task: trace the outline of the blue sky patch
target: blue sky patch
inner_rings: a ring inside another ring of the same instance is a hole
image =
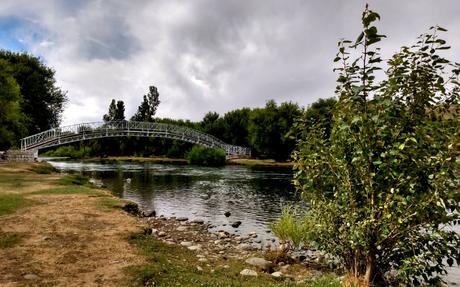
[[[26,24],[18,18],[14,17],[6,17],[4,18],[0,18],[0,49],[10,50],[16,52],[22,52],[27,50],[27,45],[23,42],[20,41],[19,36],[20,32]]]

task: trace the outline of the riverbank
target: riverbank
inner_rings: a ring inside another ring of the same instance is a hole
[[[245,261],[252,257],[263,257],[268,255],[256,250],[241,250],[243,241],[228,235],[210,234],[202,223],[154,217],[141,220],[128,214],[122,210],[127,202],[114,198],[108,191],[91,186],[84,177],[76,175],[63,175],[50,173],[50,168],[42,164],[9,164],[0,166],[0,266],[0,285],[5,286],[50,286],[127,286],[136,285],[177,286],[228,286],[338,286],[338,282],[331,277],[322,277],[321,272],[305,268],[305,262],[275,264],[272,270],[263,271]],[[282,272],[283,276],[275,277],[270,271]],[[247,268],[246,274],[258,274],[254,276],[239,274]],[[280,269],[288,264],[285,272]]]

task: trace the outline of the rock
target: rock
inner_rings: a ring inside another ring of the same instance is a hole
[[[224,231],[220,231],[219,233],[218,231],[218,235],[217,233],[219,239],[221,239],[228,238],[230,234],[228,232]]]
[[[248,251],[254,250],[253,246],[251,244],[244,243],[240,244],[236,247],[241,250]]]
[[[241,224],[243,222],[239,221],[236,221],[234,222],[230,225],[234,228],[238,228]]]
[[[188,229],[184,226],[179,226],[179,228],[178,226],[176,230],[182,232],[182,231],[186,231]]]
[[[208,262],[208,259],[204,258],[199,258],[198,261],[201,262]]]
[[[195,245],[187,247],[189,250],[194,251],[201,250],[201,246],[199,245]]]
[[[279,278],[283,277],[283,273],[278,271],[276,272],[271,273],[271,276],[278,278]]]
[[[186,217],[179,217],[175,220],[180,221],[186,221],[189,219]]]
[[[39,279],[39,276],[35,275],[37,274],[29,273],[31,274],[27,274],[23,276],[25,278],[23,279],[30,280],[34,280]]]
[[[197,270],[199,271],[203,271],[203,268],[199,266],[197,266]]]
[[[279,269],[283,272],[287,272],[287,271],[290,266],[291,265],[287,264],[283,266]]]
[[[227,210],[224,214],[226,218],[227,217],[231,216],[231,213],[228,211]]]
[[[166,236],[166,232],[162,231],[160,231],[160,233],[159,231],[157,235],[160,237],[162,237]]]
[[[190,223],[201,224],[199,225],[204,224],[204,220],[200,219],[193,219],[195,220],[191,220]]]
[[[129,202],[123,206],[122,209],[128,213],[137,216],[141,215],[140,214],[139,206],[135,203],[133,202]]]
[[[257,272],[253,270],[247,269],[245,269],[241,271],[240,274],[240,275],[245,276],[258,276]]]
[[[193,245],[193,242],[187,241],[183,241],[185,242],[181,242],[180,245],[185,247],[189,247]]]
[[[143,212],[143,217],[155,217],[156,215],[156,211],[154,210],[149,211]]]
[[[270,271],[273,267],[273,263],[270,261],[263,259],[265,258],[254,257],[250,257],[252,258],[248,258],[245,262],[250,265],[254,266],[265,271]]]

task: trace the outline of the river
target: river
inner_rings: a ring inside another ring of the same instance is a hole
[[[214,225],[214,230],[224,230],[243,235],[256,232],[264,244],[274,238],[272,234],[268,232],[270,223],[274,221],[279,217],[283,206],[299,203],[299,199],[291,185],[292,173],[289,169],[255,168],[231,165],[220,168],[212,168],[182,165],[122,162],[102,163],[97,162],[57,161],[52,160],[51,164],[61,171],[78,171],[90,177],[103,182],[115,196],[136,202],[145,210],[155,210],[158,215],[163,215],[167,217],[186,217],[190,219],[201,219]],[[454,286],[460,285],[460,266],[449,268],[448,285]],[[234,221],[242,221],[241,225],[236,229],[230,226]],[[230,216],[225,216],[225,212],[230,212]],[[458,225],[456,231],[460,232]]]

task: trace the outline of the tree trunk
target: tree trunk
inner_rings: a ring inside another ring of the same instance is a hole
[[[366,257],[366,267],[365,278],[364,276],[365,281],[368,286],[372,286],[372,284],[375,274],[375,269],[376,259],[374,250],[369,250],[369,251]]]

